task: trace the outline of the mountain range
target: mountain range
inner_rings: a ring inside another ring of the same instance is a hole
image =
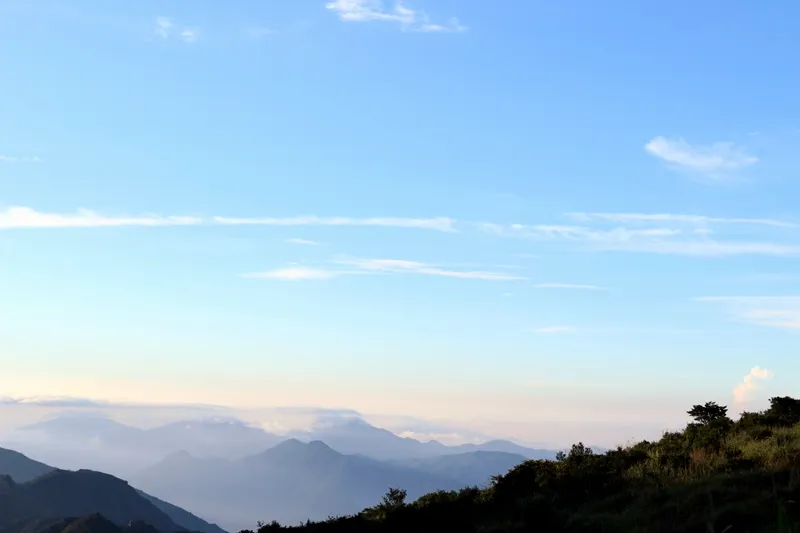
[[[298,431],[281,437],[235,419],[212,419],[181,421],[149,429],[135,428],[102,416],[78,416],[66,414],[17,429],[3,445],[12,447],[43,462],[10,451],[0,454],[0,474],[7,473],[21,486],[29,482],[38,483],[41,476],[54,470],[50,466],[82,472],[83,479],[98,481],[105,478],[89,478],[86,469],[107,473],[129,481],[137,497],[163,513],[182,529],[216,533],[223,531],[188,512],[194,511],[232,531],[252,527],[258,520],[292,524],[356,512],[379,501],[391,486],[407,490],[409,500],[433,491],[486,485],[494,475],[502,474],[527,459],[554,458],[557,451],[529,448],[504,440],[450,447],[436,441],[425,442],[400,436],[356,418],[329,423],[308,431]],[[78,517],[101,510],[92,508],[58,518]],[[115,523],[115,515],[102,514]]]
[[[525,460],[523,456],[494,452],[478,452],[412,460],[380,461],[362,455],[342,454],[319,440],[306,443],[291,438],[261,453],[240,459],[196,458],[185,452],[173,454],[161,462],[133,476],[130,481],[149,493],[156,494],[189,509],[203,509],[207,516],[232,529],[250,528],[255,522],[276,520],[288,524],[354,513],[379,501],[390,487],[407,489],[409,500],[437,490],[455,490],[469,485],[486,484],[492,475],[503,473]]]
[[[23,452],[47,463],[69,469],[87,468],[107,472],[126,478],[176,452],[186,452],[195,457],[214,457],[226,459],[239,459],[260,453],[291,437],[303,442],[321,441],[342,454],[358,454],[380,460],[420,459],[478,451],[504,452],[520,455],[528,459],[553,459],[557,450],[528,448],[506,440],[496,440],[480,444],[446,445],[434,440],[425,442],[399,436],[387,430],[373,426],[361,419],[349,419],[305,431],[297,431],[284,435],[277,435],[235,419],[207,419],[180,421],[149,429],[143,429],[126,425],[100,415],[65,415],[19,428],[12,432],[0,445]]]

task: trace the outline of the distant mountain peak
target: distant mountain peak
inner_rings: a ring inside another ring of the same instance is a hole
[[[320,440],[314,440],[306,444],[309,448],[317,450],[334,451],[332,448]]]

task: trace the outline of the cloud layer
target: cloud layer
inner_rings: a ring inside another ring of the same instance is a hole
[[[717,217],[697,215],[658,213],[567,213],[565,217],[583,224],[504,224],[462,221],[447,217],[420,218],[410,217],[331,217],[308,215],[289,217],[229,217],[165,216],[150,214],[131,216],[113,216],[86,209],[79,209],[73,213],[41,212],[30,207],[12,206],[0,210],[0,230],[43,228],[80,228],[122,226],[176,226],[199,225],[295,227],[304,226],[357,227],[376,227],[427,230],[446,233],[482,233],[501,237],[556,244],[588,252],[626,252],[711,257],[746,255],[789,256],[800,255],[800,241],[793,231],[800,226],[795,222],[770,218]],[[412,270],[416,267],[385,263],[372,267]],[[287,242],[310,245],[316,241],[294,238]]]
[[[276,226],[366,226],[428,229],[446,232],[455,232],[455,220],[445,217],[427,218],[372,217],[368,218],[338,217],[321,217],[313,215],[302,215],[304,216],[276,218],[272,217],[256,218],[227,217],[215,216],[212,220],[215,224],[228,225],[253,225]]]

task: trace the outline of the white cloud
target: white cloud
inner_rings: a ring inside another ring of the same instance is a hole
[[[789,243],[731,240],[721,234],[715,239],[710,238],[711,232],[701,226],[683,227],[682,223],[688,223],[690,219],[677,219],[683,222],[676,227],[675,220],[655,215],[661,225],[657,227],[630,227],[620,226],[609,228],[605,227],[568,225],[540,225],[477,223],[470,224],[480,231],[500,236],[541,241],[563,241],[569,243],[581,243],[587,251],[610,251],[712,257],[747,255],[791,256],[800,254],[800,245]],[[715,220],[724,221],[760,220],[760,225],[778,225],[765,223],[768,219],[751,219],[730,218]],[[582,212],[578,217],[590,221],[596,218]],[[639,215],[642,222],[646,221],[647,215]],[[632,215],[630,222],[635,222],[636,215]],[[609,221],[614,223],[613,216]]]
[[[372,272],[378,272],[427,275],[467,279],[473,279],[501,281],[523,280],[525,278],[504,273],[483,271],[465,271],[444,269],[415,261],[388,259],[345,259],[336,262],[356,268],[363,271]]]
[[[734,404],[739,405],[746,403],[750,400],[752,393],[758,389],[758,381],[770,379],[775,375],[769,370],[755,365],[744,377],[742,382],[733,389]]]
[[[780,227],[798,227],[798,224],[781,220],[760,218],[737,218],[715,217],[696,215],[676,214],[658,213],[654,214],[632,213],[596,213],[575,212],[565,214],[574,219],[582,221],[600,220],[621,223],[650,223],[655,222],[697,225],[716,224],[731,224],[758,225]]]
[[[414,261],[386,259],[338,259],[331,262],[344,268],[328,269],[320,269],[295,266],[258,273],[247,274],[243,277],[255,278],[288,280],[325,279],[348,275],[410,274],[446,277],[464,279],[474,279],[492,281],[511,281],[525,279],[520,277],[498,272],[449,270],[440,268]]]
[[[542,283],[534,285],[535,288],[546,289],[564,289],[587,290],[602,290],[602,288],[598,286],[592,285],[575,284],[555,283]]]
[[[248,274],[243,277],[253,278],[283,280],[295,281],[299,280],[321,280],[330,279],[340,274],[339,272],[321,269],[310,268],[306,267],[295,266],[265,272]]]
[[[75,214],[46,213],[37,211],[28,207],[10,207],[0,211],[0,229],[59,228],[80,228],[126,226],[179,226],[200,224],[202,220],[196,217],[147,215],[131,217],[108,216],[80,208]]]
[[[287,243],[294,244],[302,245],[317,246],[322,245],[318,242],[311,240],[299,238],[291,238],[286,240]]]
[[[652,155],[679,167],[708,175],[717,178],[722,177],[722,173],[753,165],[759,161],[757,157],[750,155],[742,148],[727,142],[720,142],[705,146],[692,146],[682,138],[670,139],[660,136],[652,139],[645,146],[645,150]]]
[[[448,24],[438,24],[427,22],[427,17],[425,17],[426,22],[422,23],[416,31],[432,33],[441,32],[447,33],[450,32],[462,32],[467,30],[468,28],[460,23],[458,19],[454,17],[451,18]]]
[[[177,26],[172,18],[164,16],[159,16],[155,18],[154,31],[156,36],[163,40],[168,40],[175,37],[188,44],[196,41],[199,35],[199,29],[180,26]]]
[[[169,38],[174,26],[172,19],[168,17],[160,16],[156,18],[154,32],[155,30],[156,35],[163,39]]]
[[[181,31],[179,35],[182,41],[186,43],[192,43],[196,41],[198,37],[199,33],[199,29],[192,29],[188,28]]]
[[[12,156],[0,154],[0,162],[6,162],[13,163],[18,162],[37,163],[42,162],[41,158],[37,157],[21,156],[23,157],[16,156]]]
[[[749,296],[736,297],[731,295],[721,297],[708,297],[696,298],[701,302],[715,302],[723,304],[731,315],[738,320],[761,326],[792,330],[800,330],[800,296],[763,296],[759,297]]]
[[[452,18],[448,24],[431,23],[428,16],[423,12],[407,7],[403,2],[398,0],[391,8],[387,8],[382,0],[337,0],[326,3],[326,8],[338,14],[339,18],[344,21],[357,22],[365,22],[374,21],[391,22],[399,24],[406,29],[423,32],[455,32],[466,31],[466,27],[461,25],[456,18]]]
[[[570,326],[549,326],[547,327],[542,327],[534,329],[534,332],[538,334],[551,334],[564,333],[569,332],[574,330],[574,328]]]
[[[363,218],[341,217],[320,217],[312,215],[301,216],[280,218],[250,218],[214,217],[213,221],[218,224],[229,225],[255,225],[278,226],[376,226],[435,230],[445,232],[455,232],[455,220],[446,217],[430,218],[406,218],[384,217]]]

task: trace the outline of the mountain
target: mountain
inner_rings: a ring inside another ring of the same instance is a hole
[[[408,490],[409,499],[435,490],[460,488],[462,483],[447,476],[427,472],[418,468],[383,462],[362,456],[342,454],[321,441],[306,443],[291,438],[261,453],[237,460],[195,458],[185,453],[171,455],[163,461],[133,477],[132,481],[143,490],[191,509],[203,509],[206,515],[230,530],[237,530],[251,526],[258,520],[297,523],[310,519],[323,519],[329,516],[353,513],[379,500],[391,486]]]
[[[53,468],[43,463],[33,460],[18,452],[0,448],[0,475],[5,475],[9,476],[16,482],[23,483],[29,481],[53,470]]]
[[[17,429],[3,445],[40,458],[48,463],[70,469],[89,468],[110,473],[126,478],[171,454],[183,451],[195,457],[214,457],[237,459],[256,454],[289,438],[295,438],[303,442],[322,441],[343,454],[358,454],[380,460],[424,458],[478,451],[491,451],[518,454],[530,459],[554,458],[558,451],[524,447],[509,441],[495,440],[484,443],[447,446],[435,440],[425,442],[397,435],[388,430],[376,427],[359,418],[325,420],[323,424],[310,430],[293,432],[286,436],[275,435],[234,418],[212,418],[179,421],[149,429],[134,428],[112,420],[100,414],[67,414]]]
[[[14,527],[21,530],[28,524],[48,519],[61,519],[99,513],[120,526],[135,521],[142,521],[165,533],[186,531],[124,481],[107,474],[85,470],[73,472],[60,470],[55,470],[26,483],[18,484],[8,476],[4,476],[0,491],[0,529]]]
[[[162,533],[150,525],[140,521],[132,522],[126,525],[122,526],[115,524],[98,513],[94,513],[86,516],[75,518],[70,518],[59,521],[36,533]]]
[[[503,474],[527,460],[525,456],[503,452],[475,451],[466,453],[445,455],[431,458],[412,459],[393,461],[393,463],[421,470],[433,474],[453,479],[462,486],[486,486],[491,480],[492,476]]]
[[[216,456],[234,459],[251,455],[274,445],[284,439],[235,419],[206,419],[181,421],[150,429],[141,429],[122,424],[97,413],[65,413],[44,421],[19,428],[9,435],[3,445],[41,458],[48,463],[69,469],[91,468],[127,478],[130,474],[145,468],[169,454],[184,450],[196,456]]]
[[[489,488],[427,494],[412,503],[402,498],[402,493],[392,492],[359,513],[347,517],[290,528],[275,527],[274,523],[258,530],[262,533],[292,530],[296,533],[432,533],[521,532],[576,533],[620,532],[631,533],[697,533],[718,531],[768,533],[800,531],[798,466],[800,462],[800,399],[772,396],[768,410],[744,413],[735,421],[727,416],[727,407],[710,402],[693,406],[688,412],[693,419],[683,430],[667,430],[658,441],[645,440],[599,454],[581,442],[575,444],[557,461],[526,461],[498,478]]]
[[[201,533],[228,533],[215,524],[211,524],[183,509],[165,501],[161,500],[142,491],[136,490],[139,494],[163,512],[174,522],[180,526],[190,531]]]
[[[354,418],[325,425],[311,430],[293,432],[292,436],[302,441],[321,440],[342,453],[349,454],[359,454],[381,460],[389,460],[438,457],[442,455],[455,454],[478,451],[501,452],[517,454],[529,459],[554,459],[558,450],[527,448],[506,440],[495,440],[480,444],[466,444],[454,446],[448,446],[434,440],[423,442],[407,437],[401,437],[390,431],[373,426],[362,419]]]
[[[6,489],[19,483],[26,483],[58,470],[50,466],[33,460],[24,455],[14,451],[0,448],[0,476],[4,476],[5,482],[0,482],[0,492],[5,486]],[[227,533],[215,524],[210,524],[189,512],[169,503],[137,490],[138,495],[142,497],[165,514],[176,524],[187,530],[205,533]],[[99,477],[95,479],[101,480],[106,478]]]
[[[479,444],[475,444],[469,443],[450,447],[448,451],[455,453],[480,452],[497,452],[521,455],[527,459],[555,459],[558,450],[538,449],[525,447],[506,440],[493,440]]]

